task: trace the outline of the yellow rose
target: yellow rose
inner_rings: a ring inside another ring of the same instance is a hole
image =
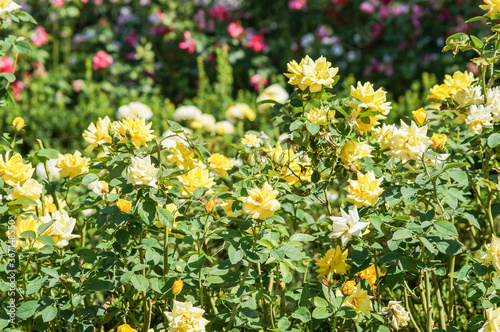
[[[392,319],[391,324],[397,331],[401,327],[407,326],[410,319],[409,314],[401,304],[400,305],[401,301],[390,301],[387,307],[382,308],[382,313],[387,314],[392,314]]]
[[[235,132],[235,128],[233,124],[231,122],[227,121],[216,122],[214,128],[217,135],[229,135],[234,133]]]
[[[333,274],[346,274],[348,269],[350,269],[350,265],[345,262],[347,258],[348,250],[346,249],[343,253],[340,246],[338,246],[334,249],[332,248],[328,250],[323,259],[318,260],[315,264],[319,267],[316,271],[318,274],[317,278],[326,278],[330,280]]]
[[[174,282],[172,290],[173,294],[176,295],[180,294],[183,288],[184,284],[185,283],[181,280],[179,279]]]
[[[17,249],[21,248],[21,241],[19,241],[23,232],[28,231],[34,231],[37,236],[42,234],[38,234],[38,227],[44,223],[34,219],[32,215],[24,216],[19,215],[16,220],[15,227],[16,227],[15,231],[10,231],[12,230],[7,231],[7,235],[10,239],[14,235],[16,242],[11,244]],[[27,245],[22,249],[25,250],[31,248],[42,248],[44,245],[41,243],[30,238],[31,239],[27,239]],[[13,235],[11,232],[14,232]]]
[[[355,288],[352,294],[343,302],[342,306],[350,307],[356,310],[357,316],[353,320],[359,323],[359,314],[368,315],[370,311],[373,311],[372,303],[371,302],[371,298],[366,290],[362,290],[359,284]]]
[[[389,113],[391,109],[390,102],[386,102],[386,92],[381,88],[375,91],[373,85],[369,82],[362,84],[358,81],[357,87],[351,86],[351,97],[355,98],[362,103],[356,104],[348,104],[346,105],[357,109],[362,112],[369,111],[375,111],[381,114],[380,115],[376,115],[377,119],[385,119],[385,115]]]
[[[207,161],[211,164],[210,165],[218,175],[224,176],[229,175],[227,171],[232,169],[233,167],[233,162],[228,158],[221,154],[217,153],[214,153]]]
[[[358,131],[362,133],[370,133],[373,129],[375,127],[379,124],[377,116],[367,116],[359,117],[361,113],[363,113],[364,112],[362,108],[359,108],[354,110],[351,114],[350,125],[352,128],[353,126],[356,131]]]
[[[239,200],[243,202],[243,211],[248,214],[249,214],[252,219],[256,219],[265,220],[273,215],[275,211],[279,210],[281,206],[276,198],[280,192],[278,190],[274,190],[266,181],[261,189],[257,188],[257,187],[249,191],[249,196],[245,197],[240,197]]]
[[[69,177],[73,178],[81,174],[88,173],[90,168],[88,168],[90,159],[85,157],[81,157],[81,153],[79,151],[75,151],[73,155],[68,153],[64,155],[58,153],[58,160],[56,165],[60,170],[61,177]]]
[[[431,137],[433,144],[433,146],[434,150],[438,151],[442,150],[445,146],[447,138],[448,137],[444,134],[436,134]]]
[[[273,100],[279,103],[284,103],[288,100],[289,96],[285,89],[278,84],[272,84],[263,90],[261,94],[257,97],[256,102],[258,103],[265,100]],[[263,112],[273,107],[275,105],[271,103],[264,103],[259,105],[258,106],[259,112]]]
[[[427,119],[427,112],[422,108],[412,112],[414,120],[418,125],[423,126],[425,123]]]
[[[56,246],[61,248],[69,244],[69,240],[81,237],[78,235],[71,234],[74,228],[76,223],[76,219],[70,217],[66,211],[57,211],[46,216],[40,217],[40,220],[46,223],[53,221],[56,221],[47,229],[46,233],[51,236],[54,240]]]
[[[171,163],[175,163],[180,170],[189,170],[197,166],[199,162],[194,156],[194,152],[185,144],[182,142],[176,142],[175,146],[167,148],[171,155],[167,155],[167,162]]]
[[[116,130],[119,135],[121,139],[118,143],[122,144],[127,142],[129,138],[134,146],[138,148],[143,145],[148,145],[145,143],[152,141],[156,136],[151,134],[155,131],[150,129],[153,123],[146,125],[144,118],[134,119],[127,117],[116,124]]]
[[[352,163],[357,169],[361,169],[361,167],[357,161],[357,160],[362,158],[371,156],[370,153],[373,148],[365,142],[360,143],[352,140],[346,142],[342,148],[340,155],[341,160],[345,167],[349,167]]]
[[[243,212],[242,210],[238,210],[233,212],[232,207],[233,204],[235,200],[226,200],[220,205],[224,210],[227,216],[228,217],[235,218],[241,216]]]
[[[13,120],[12,124],[13,128],[17,131],[20,131],[23,127],[25,124],[25,122],[23,118],[21,117],[17,117]]]
[[[348,281],[344,284],[342,291],[344,295],[348,295],[352,293],[353,292],[356,285],[356,281],[352,280]]]
[[[16,154],[11,158],[9,159],[9,152],[6,153],[5,158],[0,154],[0,175],[5,183],[11,186],[15,186],[17,183],[25,181],[31,177],[35,169],[31,167],[31,163],[24,164],[23,160],[20,154]]]
[[[314,123],[333,123],[331,124],[338,123],[338,121],[335,117],[335,110],[330,110],[329,108],[319,107],[314,107],[306,113],[305,112],[305,117],[310,121]]]
[[[500,308],[494,309],[489,307],[486,311],[487,321],[483,327],[483,328],[482,332],[496,332],[500,331]]]
[[[121,212],[126,213],[130,211],[132,204],[133,203],[129,201],[124,199],[119,199],[116,203],[116,205],[119,209]]]
[[[347,196],[346,201],[351,203],[355,205],[359,208],[363,206],[374,206],[378,200],[379,196],[383,191],[379,186],[383,179],[376,179],[373,171],[369,171],[364,175],[359,172],[357,176],[358,180],[356,181],[349,179],[349,186],[345,188],[349,195]]]
[[[308,88],[311,93],[320,92],[324,87],[331,88],[335,82],[334,76],[335,77],[339,70],[338,68],[331,68],[331,63],[327,61],[325,57],[322,56],[315,61],[312,60],[309,56],[305,56],[298,65],[295,60],[288,63],[287,66],[288,73],[283,73],[289,79],[288,83],[292,85],[297,85],[301,90],[305,90]]]
[[[21,8],[22,7],[12,0],[0,0],[0,17],[1,19],[5,19],[7,13],[21,9]]]
[[[262,142],[263,141],[254,134],[247,134],[241,139],[241,143],[246,146],[252,148],[256,148],[261,146]]]
[[[131,165],[128,169],[127,183],[131,183],[135,185],[147,185],[153,187],[157,187],[156,183],[157,179],[156,177],[159,169],[154,167],[151,161],[149,154],[147,157],[143,158],[135,157],[131,157]]]
[[[420,127],[413,121],[410,126],[401,121],[400,129],[393,130],[392,135],[388,141],[388,145],[392,148],[384,153],[394,158],[399,158],[404,163],[410,160],[422,160],[423,155],[432,142],[430,138],[427,135],[427,125]]]
[[[171,312],[164,312],[169,322],[169,332],[182,332],[186,331],[195,332],[205,332],[206,328],[205,327],[209,322],[207,319],[203,318],[204,310],[200,308],[194,307],[191,302],[179,302],[174,300],[174,304],[173,308]]]
[[[85,150],[87,152],[91,152],[99,145],[106,143],[112,143],[112,138],[109,132],[109,128],[111,124],[110,120],[107,116],[104,118],[98,118],[97,124],[91,123],[88,128],[84,131],[83,136],[85,141],[90,144]]]
[[[205,188],[209,189],[215,184],[209,170],[204,170],[200,167],[196,167],[191,170],[185,174],[176,178],[185,185],[185,188],[181,190],[182,197],[186,197],[192,195],[195,190],[199,188]]]
[[[33,200],[38,203],[43,190],[43,185],[33,179],[27,179],[22,185],[18,182],[14,187],[7,197],[10,200],[14,200],[18,198],[28,198]]]
[[[486,255],[482,256],[481,259],[485,260],[487,265],[490,262],[492,262],[496,271],[500,274],[500,239],[493,235],[492,238],[491,243],[487,246],[487,250]]]
[[[379,278],[385,275],[384,272],[383,274],[378,266],[376,271],[375,269],[375,265],[371,264],[368,268],[358,273],[359,276],[363,279],[367,280],[369,284],[372,289],[376,289],[377,275],[377,273]]]
[[[134,329],[127,324],[124,324],[119,326],[117,332],[138,332],[136,331],[138,330]]]
[[[486,10],[489,11],[483,15],[486,16],[490,17],[496,14],[500,13],[500,1],[498,0],[483,0],[485,4],[483,5],[479,5],[479,6],[482,10]]]
[[[434,85],[430,90],[431,95],[427,96],[427,99],[434,99],[439,101],[443,101],[449,97],[451,96],[451,90],[449,86],[445,84],[440,84],[442,85]]]
[[[445,75],[445,79],[444,82],[450,89],[450,93],[451,97],[453,97],[457,95],[457,94],[459,90],[468,88],[473,81],[474,81],[474,77],[473,73],[456,71],[452,76],[448,75]]]
[[[227,120],[233,123],[235,123],[241,120],[247,119],[251,121],[255,120],[256,114],[247,104],[243,103],[238,103],[234,105],[229,107],[226,111],[225,115]]]

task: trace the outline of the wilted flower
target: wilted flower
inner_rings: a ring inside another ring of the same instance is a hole
[[[224,176],[225,176],[229,173],[227,171],[233,168],[233,162],[228,158],[221,154],[217,153],[213,154],[212,154],[208,161],[210,163],[210,167],[212,167],[217,174]]]
[[[13,128],[17,131],[20,131],[23,127],[25,124],[25,122],[23,118],[21,117],[17,117],[13,120],[12,124]]]
[[[274,190],[266,181],[261,190],[257,187],[249,191],[249,196],[239,198],[243,203],[243,211],[248,214],[249,214],[252,219],[256,219],[265,220],[273,215],[275,211],[279,210],[281,206],[276,198],[280,192],[278,190]]]
[[[99,145],[106,143],[112,143],[112,138],[109,133],[109,128],[111,124],[110,118],[106,117],[98,119],[97,124],[91,123],[88,128],[84,131],[83,136],[85,141],[90,144],[85,150],[87,152],[91,152]]]
[[[489,11],[483,15],[486,16],[491,17],[494,15],[500,13],[500,1],[498,0],[483,0],[485,4],[483,5],[479,5],[479,6],[482,10],[486,10]]]
[[[349,186],[344,189],[350,194],[346,197],[346,201],[351,203],[355,205],[359,208],[363,206],[374,206],[378,200],[379,196],[383,191],[379,186],[383,179],[376,179],[373,171],[369,171],[364,176],[362,173],[358,173],[357,176],[358,180],[356,181],[349,179]]]
[[[260,147],[261,143],[262,145],[262,140],[259,138],[254,134],[247,134],[241,139],[241,143],[246,146],[252,148],[252,147],[255,148]]]
[[[414,120],[418,125],[423,126],[427,120],[427,112],[422,108],[412,112]]]
[[[25,181],[31,177],[34,171],[31,165],[31,163],[25,164],[24,163],[21,155],[17,153],[13,157],[9,158],[10,151],[6,153],[5,158],[0,154],[0,175],[5,183],[11,186],[15,186],[17,183]]]
[[[235,123],[241,120],[247,119],[251,121],[255,119],[256,115],[255,113],[247,104],[243,103],[238,103],[234,105],[229,107],[226,111],[225,115],[227,120],[233,123]]]
[[[342,148],[340,155],[341,160],[345,167],[350,167],[351,163],[358,169],[362,169],[357,160],[362,159],[362,158],[371,156],[370,153],[373,149],[368,143],[364,142],[357,142],[353,140],[350,140],[346,142]]]
[[[229,135],[234,133],[235,132],[235,128],[233,124],[231,122],[227,121],[223,121],[219,122],[216,122],[214,126],[214,131],[215,129],[216,134],[221,135]]]
[[[400,305],[401,301],[389,301],[388,306],[383,308],[382,309],[382,313],[387,314],[392,314],[391,324],[397,331],[401,327],[407,326],[410,319],[409,314],[401,304]]]
[[[359,222],[359,217],[356,205],[355,207],[349,209],[347,214],[342,208],[341,211],[342,217],[328,217],[332,221],[333,231],[329,235],[330,238],[335,239],[341,237],[342,246],[345,246],[352,236],[362,237],[362,230],[369,225],[369,222]]]
[[[144,118],[136,119],[135,120],[127,117],[116,124],[116,129],[117,133],[121,136],[121,140],[117,143],[126,143],[130,137],[130,139],[133,145],[137,148],[143,145],[147,145],[146,143],[157,137],[151,134],[155,131],[150,129],[153,123],[146,125]]]
[[[342,303],[342,307],[343,306],[349,307],[357,311],[357,316],[353,320],[359,323],[359,318],[360,318],[359,314],[368,315],[370,311],[373,311],[372,303],[371,302],[371,298],[366,290],[362,290],[359,283],[354,289],[350,296]]]
[[[33,179],[29,179],[22,183],[22,186],[20,182],[19,182],[14,186],[12,190],[7,197],[10,200],[14,200],[18,198],[28,198],[38,202],[42,193],[43,189],[43,185],[37,181]]]
[[[264,89],[260,95],[256,98],[257,103],[264,100],[274,100],[280,103],[284,103],[289,99],[289,95],[285,89],[278,84],[273,84],[268,87]],[[273,104],[269,103],[264,103],[259,105],[258,106],[258,110],[261,112],[273,106]]]
[[[202,317],[205,312],[202,308],[193,307],[191,302],[179,302],[174,300],[174,304],[172,312],[164,312],[169,322],[169,328],[168,332],[182,332],[186,331],[193,332],[206,332],[205,326],[210,322],[208,320]]]
[[[128,117],[135,120],[136,119],[145,118],[143,119],[148,120],[153,117],[153,113],[150,107],[140,102],[130,102],[129,104],[120,106],[117,113],[117,118],[120,120],[124,119]]]
[[[465,120],[465,122],[468,126],[469,131],[475,134],[480,134],[485,126],[492,126],[493,118],[489,108],[488,108],[483,105],[472,105],[469,109],[469,113]]]
[[[90,159],[85,157],[82,157],[80,151],[76,151],[73,155],[68,153],[63,155],[58,153],[58,161],[56,165],[60,170],[61,177],[69,177],[73,178],[81,174],[88,173],[90,168],[88,168]]]
[[[177,121],[193,120],[201,116],[202,115],[202,111],[198,108],[196,106],[190,105],[186,105],[188,106],[182,106],[177,108],[174,113],[173,116],[174,120]]]
[[[21,9],[21,8],[22,7],[12,0],[1,0],[0,3],[0,17],[1,19],[5,19],[6,18],[6,14],[16,10]]]
[[[61,248],[68,245],[69,243],[68,241],[75,238],[79,238],[81,236],[77,235],[71,234],[74,228],[76,223],[76,219],[70,217],[66,211],[55,211],[49,215],[41,217],[40,216],[40,220],[46,223],[53,221],[55,222],[46,230],[47,234],[51,236],[54,240],[56,246]]]
[[[299,64],[294,60],[288,63],[287,66],[288,73],[283,73],[289,79],[288,83],[292,85],[297,85],[302,91],[308,88],[311,93],[322,91],[323,87],[331,88],[335,82],[334,78],[337,74],[339,70],[337,67],[331,69],[331,63],[327,61],[325,57],[322,56],[315,61],[314,61],[306,55]]]
[[[193,194],[194,191],[199,188],[205,188],[209,189],[215,184],[209,170],[203,170],[203,168],[198,166],[192,169],[188,172],[182,175],[177,177],[178,180],[183,183],[186,188],[183,188],[181,191],[182,196],[185,197]]]
[[[328,250],[323,259],[318,260],[315,264],[319,267],[316,271],[318,274],[317,278],[326,278],[330,281],[332,274],[346,274],[350,266],[346,262],[348,250],[346,249],[343,253],[340,246],[338,246],[334,249],[332,248]]]
[[[306,113],[305,112],[305,117],[310,121],[314,123],[331,123],[333,124],[338,122],[335,117],[335,110],[330,110],[329,108],[321,107],[315,107],[311,109]]]
[[[156,187],[157,175],[159,169],[154,167],[151,161],[149,154],[147,157],[143,158],[135,157],[131,157],[131,165],[128,169],[127,183],[131,183],[135,185],[147,185],[152,187]]]
[[[119,209],[121,212],[126,213],[130,211],[132,204],[133,203],[129,201],[124,199],[119,199],[116,203],[116,205]]]
[[[415,122],[412,121],[411,126],[406,125],[402,120],[401,123],[401,128],[393,131],[392,136],[389,138],[388,145],[392,148],[385,153],[393,158],[399,158],[404,163],[410,160],[421,160],[424,153],[433,141],[427,136],[427,126],[418,127]]]

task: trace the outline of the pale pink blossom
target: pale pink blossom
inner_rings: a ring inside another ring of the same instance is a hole
[[[12,73],[14,68],[14,60],[8,56],[3,56],[5,57],[0,58],[0,73]]]
[[[190,53],[194,53],[196,44],[196,40],[195,39],[191,37],[191,33],[188,31],[184,31],[183,35],[185,40],[179,43],[179,47],[184,50],[185,50]]]
[[[227,30],[230,36],[234,38],[238,38],[243,34],[245,30],[241,25],[236,22],[233,22],[228,25]]]
[[[44,28],[40,26],[37,26],[34,33],[32,34],[30,38],[33,43],[38,47],[40,47],[46,42],[49,40],[49,36]]]

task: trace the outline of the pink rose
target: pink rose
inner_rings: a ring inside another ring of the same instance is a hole
[[[191,35],[189,31],[186,31],[183,33],[184,39],[185,40],[179,43],[179,47],[184,50],[185,50],[190,53],[194,53],[196,44],[196,40],[195,39],[191,37]]]
[[[93,69],[96,70],[103,68],[106,68],[113,63],[113,59],[109,54],[104,51],[99,51],[94,55],[93,60]]]
[[[241,36],[244,32],[245,31],[243,27],[239,24],[235,22],[233,22],[228,25],[227,30],[230,36],[234,38],[237,38]]]
[[[292,0],[288,2],[288,7],[293,10],[302,10],[306,9],[307,5],[307,0]]]
[[[63,7],[64,5],[64,0],[50,0],[51,3],[54,7],[59,8]]]
[[[360,10],[365,13],[370,14],[374,13],[374,7],[371,3],[364,1],[366,2],[361,3],[360,6]]]
[[[30,38],[33,43],[38,47],[40,47],[46,42],[49,40],[49,36],[44,28],[40,26],[37,26],[35,30],[35,33],[32,34]]]
[[[252,36],[251,37],[248,43],[248,47],[252,48],[253,50],[257,52],[261,52],[263,49],[267,47],[267,44],[265,43],[264,36],[260,34],[256,34]]]
[[[257,91],[259,91],[262,87],[267,86],[269,82],[268,81],[265,77],[263,77],[258,74],[254,74],[254,75],[250,77],[250,85]]]
[[[12,92],[13,96],[16,101],[20,101],[21,99],[20,93],[21,93],[24,88],[24,85],[22,81],[16,81],[10,84],[13,88],[13,90]]]
[[[229,15],[229,11],[225,8],[221,6],[214,6],[209,12],[210,17],[211,17],[219,21],[220,22],[226,22],[228,19]]]
[[[8,56],[3,56],[5,57],[0,58],[0,72],[3,73],[12,73],[14,68],[14,60]]]

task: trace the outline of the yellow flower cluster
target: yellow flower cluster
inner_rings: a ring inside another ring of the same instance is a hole
[[[357,142],[352,140],[348,140],[344,145],[341,150],[340,156],[341,160],[345,167],[350,167],[351,164],[355,166],[360,171],[361,167],[357,160],[367,157],[371,156],[370,154],[373,149],[370,145],[365,142]]]
[[[209,170],[205,170],[201,167],[195,167],[188,172],[182,175],[177,177],[180,182],[184,184],[185,188],[181,190],[181,194],[183,197],[187,197],[193,194],[194,191],[199,188],[205,188],[210,189],[216,183],[213,181],[213,177],[210,173]]]
[[[153,187],[157,187],[156,183],[157,179],[156,177],[159,169],[155,167],[151,162],[150,155],[144,158],[135,157],[131,157],[131,165],[128,169],[127,183],[131,183],[135,185],[147,185]]]
[[[335,117],[335,110],[330,110],[329,108],[323,107],[314,107],[306,113],[305,112],[305,117],[310,121],[314,123],[333,123],[331,124],[338,123],[338,121]]]
[[[263,141],[254,134],[246,134],[241,140],[241,144],[245,145],[246,147],[253,148],[257,148],[261,146],[262,142]]]
[[[361,289],[359,284],[354,287],[354,291],[350,295],[342,304],[342,306],[349,307],[357,311],[357,316],[353,320],[359,323],[360,314],[364,315],[368,315],[370,311],[373,311],[372,303],[371,302],[371,298],[366,290]]]
[[[354,126],[355,129],[361,132],[366,133],[370,132],[374,126],[378,125],[378,120],[384,120],[391,109],[390,102],[386,102],[386,92],[381,88],[375,90],[372,84],[368,82],[364,84],[358,81],[357,87],[351,86],[351,96],[359,101],[359,103],[346,104],[353,108],[352,117],[355,121]],[[365,112],[375,112],[378,114],[360,117],[360,115]]]
[[[456,71],[452,76],[448,75],[445,75],[445,79],[443,84],[439,85],[434,85],[430,90],[430,94],[426,99],[434,99],[439,101],[443,101],[448,98],[454,98],[460,90],[468,88],[474,80],[474,76],[472,73]]]
[[[281,206],[279,202],[276,198],[280,192],[278,190],[274,190],[266,181],[261,189],[257,187],[249,191],[249,196],[245,197],[240,197],[239,200],[243,202],[243,211],[249,215],[252,219],[256,219],[265,220],[273,215],[275,211],[279,210]]]
[[[194,157],[194,152],[182,141],[175,142],[175,146],[169,147],[168,150],[171,154],[167,156],[167,162],[171,163],[175,163],[180,170],[189,170],[195,167],[199,164],[199,160]]]
[[[320,92],[324,87],[331,88],[335,82],[335,77],[340,69],[336,68],[331,68],[331,63],[329,62],[322,56],[315,61],[314,61],[306,55],[299,64],[294,60],[288,63],[287,66],[288,73],[283,74],[289,79],[288,83],[292,85],[297,85],[301,90],[305,90],[308,88],[311,93]]]

